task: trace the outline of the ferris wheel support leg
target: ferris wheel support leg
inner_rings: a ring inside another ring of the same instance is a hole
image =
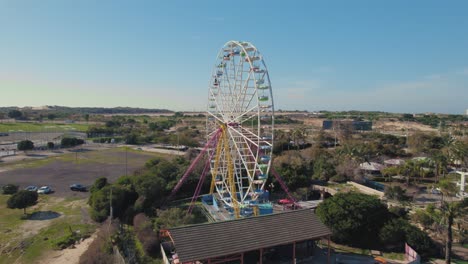
[[[221,130],[218,130],[213,136],[206,144],[203,149],[198,155],[195,159],[190,165],[186,172],[185,173],[178,182],[177,184],[172,191],[167,200],[170,201],[185,182],[188,178],[192,171],[194,170],[195,166],[204,155],[209,147],[210,147],[217,138],[221,132]]]
[[[204,167],[203,171],[201,175],[198,183],[194,194],[192,198],[191,203],[188,210],[188,214],[191,214],[196,200],[199,196],[200,192],[206,177],[207,171],[209,170],[210,164],[209,166],[210,158],[206,163]]]
[[[280,175],[279,175],[272,165],[271,170],[271,171],[274,176],[280,184],[282,188],[286,193],[287,194],[289,199],[293,201],[296,206],[297,201],[295,197],[291,194],[287,186]]]

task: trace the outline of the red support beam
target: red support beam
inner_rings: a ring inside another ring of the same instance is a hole
[[[187,170],[178,182],[167,199],[167,201],[170,201],[185,182],[188,178],[192,171],[194,170],[195,166],[204,155],[208,148],[214,143],[221,132],[221,129],[218,129],[212,137],[206,144],[202,150],[199,154],[191,164]]]

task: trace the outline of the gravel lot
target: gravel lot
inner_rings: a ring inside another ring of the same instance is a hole
[[[107,177],[108,181],[112,182],[127,172],[129,176],[135,171],[143,167],[146,161],[154,157],[154,154],[150,154],[145,152],[140,153],[128,151],[127,153],[121,149],[110,149],[108,150],[79,152],[74,161],[74,154],[68,155],[68,160],[55,159],[42,165],[38,166],[8,169],[4,171],[0,170],[0,185],[8,184],[10,183],[19,185],[21,190],[30,185],[40,186],[47,185],[51,186],[54,191],[53,196],[66,197],[87,197],[89,193],[72,192],[68,187],[74,183],[80,183],[87,186],[92,185],[95,179],[99,177]]]

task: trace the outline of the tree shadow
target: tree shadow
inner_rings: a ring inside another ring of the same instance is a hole
[[[28,220],[48,220],[57,218],[61,216],[62,215],[58,213],[53,211],[38,211],[36,212],[35,212],[30,215],[29,214]]]

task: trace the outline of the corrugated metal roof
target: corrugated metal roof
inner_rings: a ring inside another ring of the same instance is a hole
[[[178,256],[181,262],[194,261],[223,256],[280,245],[323,237],[331,235],[331,231],[326,226],[320,222],[313,211],[309,209],[298,210],[281,213],[228,221],[197,225],[169,229],[175,245]]]

